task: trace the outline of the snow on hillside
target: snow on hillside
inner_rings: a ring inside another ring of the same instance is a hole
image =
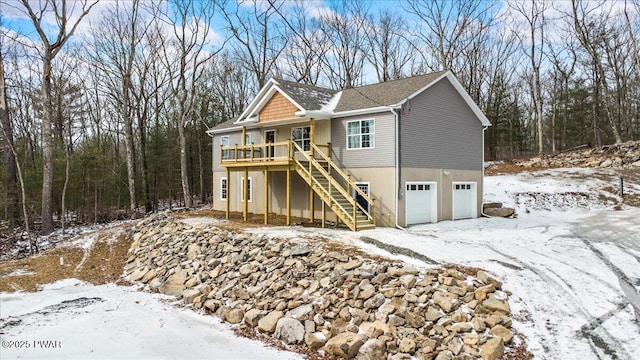
[[[518,209],[516,219],[484,218],[415,226],[406,230],[381,228],[354,233],[342,230],[289,227],[249,228],[245,230],[276,237],[303,239],[322,237],[356,246],[372,253],[402,260],[424,268],[446,262],[487,269],[504,282],[504,288],[512,292],[511,302],[515,328],[526,336],[529,349],[537,358],[556,359],[636,359],[640,349],[640,209],[627,206],[614,210],[619,198],[615,193],[616,175],[603,170],[556,169],[538,172],[486,177],[485,201],[501,201]],[[213,316],[206,316],[174,306],[162,296],[141,292],[137,288],[111,285],[93,286],[72,279],[45,287],[40,293],[0,293],[0,337],[5,341],[59,340],[63,344],[61,349],[0,349],[1,358],[53,358],[80,359],[113,358],[155,359],[202,358],[247,359],[299,359],[299,355],[270,349],[255,341],[236,337],[228,325],[222,324]],[[199,218],[189,222],[194,226],[210,226],[210,222]],[[640,193],[638,184],[628,183],[628,191]]]

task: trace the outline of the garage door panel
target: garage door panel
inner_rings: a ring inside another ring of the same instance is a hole
[[[467,219],[476,217],[476,183],[471,182],[467,183],[453,183],[453,220]]]
[[[406,185],[405,197],[406,207],[406,221],[407,225],[426,223],[433,222],[434,216],[436,214],[435,203],[436,192],[435,189],[435,183],[417,182],[407,182]]]

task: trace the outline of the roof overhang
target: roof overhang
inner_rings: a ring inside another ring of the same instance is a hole
[[[331,118],[337,118],[350,116],[370,114],[371,113],[376,113],[390,111],[392,110],[390,109],[396,106],[380,106],[378,107],[368,108],[352,110],[346,111],[336,112],[331,115]]]
[[[297,116],[311,118],[319,120],[324,119],[330,119],[333,115],[334,114],[330,111],[312,110],[303,110],[295,112],[296,117]]]

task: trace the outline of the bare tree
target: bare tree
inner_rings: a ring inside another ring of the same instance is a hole
[[[280,7],[274,7],[280,18],[286,26],[285,35],[288,40],[278,62],[276,62],[276,70],[279,76],[292,79],[298,82],[311,85],[317,85],[321,81],[321,77],[326,71],[323,66],[322,59],[329,50],[331,46],[331,42],[325,41],[323,33],[318,29],[313,26],[311,10],[313,3],[300,0],[296,0],[293,7],[289,8],[287,12],[283,11]]]
[[[460,55],[473,41],[474,33],[470,31],[475,23],[485,27],[491,26],[490,16],[495,3],[482,0],[454,1],[444,0],[410,0],[404,6],[407,12],[416,16],[420,20],[419,27],[413,34],[419,40],[413,43],[417,53],[422,56],[425,66],[432,71],[449,70],[457,71],[454,67],[455,61]]]
[[[531,1],[513,1],[509,2],[509,7],[518,13],[522,18],[526,24],[527,36],[521,36],[517,28],[513,31],[519,39],[523,49],[531,65],[531,78],[529,81],[534,109],[535,121],[537,127],[538,153],[544,152],[543,127],[543,100],[540,76],[542,62],[545,51],[545,29],[546,25],[545,12],[549,7],[549,2],[546,0],[535,0]]]
[[[5,80],[4,61],[1,43],[0,46],[0,120],[3,130],[2,136],[1,136],[6,172],[3,177],[6,181],[6,196],[7,200],[6,207],[6,215],[11,227],[15,226],[16,222],[19,218],[17,186],[16,159],[13,152],[14,140],[13,129],[9,114],[7,95],[7,88]]]
[[[288,44],[282,28],[276,23],[277,13],[282,5],[283,1],[275,1],[263,2],[242,0],[237,3],[221,2],[219,7],[226,22],[226,26],[232,35],[236,43],[234,47],[236,59],[254,74],[256,82],[258,88],[262,88],[270,76],[280,55]]]
[[[186,1],[170,1],[168,8],[159,8],[159,19],[170,26],[172,33],[170,38],[165,38],[163,42],[163,53],[162,60],[167,70],[172,76],[170,84],[172,93],[177,104],[176,115],[179,138],[181,181],[185,207],[192,207],[192,200],[189,183],[187,156],[187,150],[186,127],[188,122],[194,118],[193,109],[197,93],[196,83],[200,80],[205,64],[217,54],[222,48],[213,49],[209,43],[209,36],[212,31],[211,26],[216,6],[216,2],[199,2],[194,0]]]
[[[315,22],[315,26],[323,33],[323,40],[331,45],[329,50],[320,57],[326,70],[330,71],[328,81],[332,88],[337,89],[351,88],[361,85],[365,59],[365,54],[368,50],[364,33],[366,29],[365,22],[368,15],[368,9],[363,1],[345,1],[338,3],[339,9],[322,13]]]
[[[134,83],[136,79],[135,66],[140,45],[143,40],[148,27],[141,15],[141,0],[134,0],[123,6],[118,2],[105,10],[105,16],[96,24],[92,24],[93,40],[92,51],[87,54],[90,63],[97,68],[103,77],[103,86],[106,87],[105,92],[116,105],[117,112],[124,124],[124,133],[129,200],[129,207],[132,217],[136,216],[138,200],[136,189],[136,176],[135,125],[136,113],[139,106],[136,100],[136,90]]]
[[[35,3],[25,0],[19,0],[23,7],[20,11],[26,13],[33,24],[42,42],[40,52],[42,63],[42,92],[44,99],[44,114],[42,123],[44,164],[43,169],[42,204],[42,233],[47,234],[53,230],[53,150],[52,127],[53,110],[51,104],[52,91],[51,86],[52,62],[72,36],[81,22],[97,1],[82,0],[68,3],[67,0],[47,1],[38,3],[39,7],[34,7]],[[50,39],[47,31],[51,24],[47,23],[48,14],[54,15],[55,23],[54,29],[58,32]],[[15,7],[12,3],[6,6]],[[77,5],[81,8],[76,11]]]
[[[582,1],[572,0],[572,19],[575,31],[580,43],[591,59],[595,72],[596,77],[604,96],[604,100],[607,111],[607,119],[616,143],[622,143],[622,139],[616,123],[612,96],[607,76],[603,62],[603,56],[601,46],[604,42],[607,35],[607,30],[605,26],[608,22],[608,15],[604,14],[597,17],[593,14],[593,9],[588,8],[589,5]]]
[[[2,123],[2,132],[3,146],[5,153],[5,160],[7,165],[8,177],[8,186],[14,187],[8,189],[8,203],[10,214],[12,221],[12,227],[18,208],[18,204],[16,190],[17,180],[19,180],[22,200],[22,207],[23,218],[26,234],[29,240],[30,249],[32,253],[37,252],[37,244],[31,236],[30,231],[29,218],[26,203],[26,195],[24,179],[22,175],[22,171],[14,145],[13,140],[13,132],[9,114],[7,96],[4,67],[4,60],[1,45],[0,47],[0,119]]]
[[[393,13],[387,9],[380,12],[376,19],[371,19],[369,29],[365,34],[369,51],[364,53],[368,61],[374,68],[379,82],[401,78],[404,74],[406,65],[409,64],[413,55],[408,43],[408,39],[403,35],[407,31],[405,19],[399,15]]]

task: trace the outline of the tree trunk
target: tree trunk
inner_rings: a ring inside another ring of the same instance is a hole
[[[3,142],[2,144],[6,169],[7,199],[7,206],[6,217],[9,223],[10,227],[14,227],[19,218],[17,184],[16,161],[13,151],[13,130],[9,115],[4,72],[4,60],[0,48],[0,120],[2,123],[3,134],[2,135]]]
[[[129,109],[125,109],[125,114],[124,118],[125,126],[125,139],[126,155],[127,171],[130,200],[131,217],[134,218],[136,215],[137,204],[135,182],[135,157],[133,133],[132,118],[129,112]],[[124,104],[129,104],[126,100]]]
[[[185,122],[182,117],[178,122],[179,137],[180,155],[181,179],[184,201],[184,206],[189,209],[192,205],[192,201],[190,193],[188,178],[188,166],[187,161],[186,146]]]
[[[148,180],[148,168],[146,152],[146,131],[145,127],[146,122],[142,116],[139,120],[139,137],[140,145],[141,167],[141,178],[143,191],[145,211],[146,213],[150,213],[153,210],[151,202],[149,185]]]
[[[50,47],[47,46],[44,51],[43,58],[43,67],[42,82],[44,102],[44,115],[42,121],[42,131],[43,137],[42,141],[43,153],[43,174],[42,197],[41,209],[42,223],[42,234],[50,234],[53,230],[53,152],[52,125],[51,120],[53,117],[53,113],[51,97],[51,88],[52,56]]]

